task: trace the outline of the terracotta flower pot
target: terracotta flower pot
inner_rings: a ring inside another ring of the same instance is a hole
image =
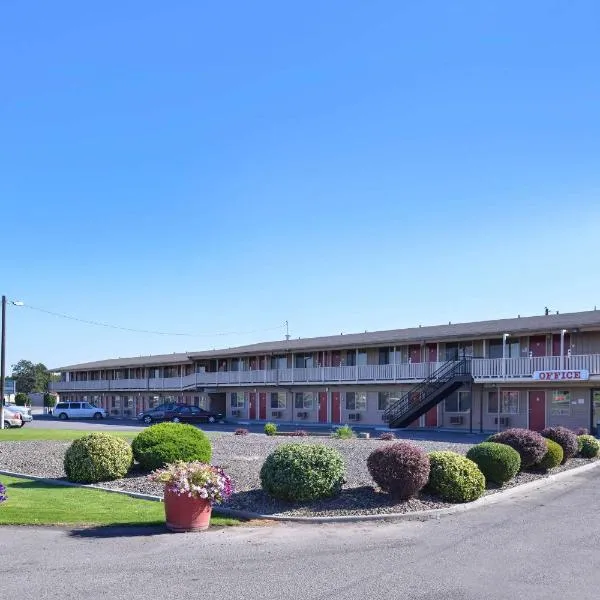
[[[208,500],[180,495],[174,493],[165,488],[164,497],[166,524],[167,529],[174,532],[185,532],[200,531],[208,529],[212,510],[211,504]]]

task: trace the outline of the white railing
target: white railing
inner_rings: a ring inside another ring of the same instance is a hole
[[[407,382],[423,380],[445,363],[412,363],[329,367],[293,368],[266,370],[215,372],[197,372],[183,377],[55,382],[51,384],[51,390],[61,392],[69,391],[152,390],[182,390],[225,385],[240,386],[244,385],[321,383],[366,382]],[[547,357],[492,359],[472,359],[472,373],[475,380],[530,379],[535,371],[554,370],[588,370],[591,375],[600,375],[600,355],[578,355],[567,357]]]

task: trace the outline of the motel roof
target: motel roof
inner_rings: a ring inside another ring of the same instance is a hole
[[[291,352],[327,350],[360,347],[390,346],[434,342],[445,342],[494,337],[507,333],[513,336],[529,335],[539,333],[559,333],[564,329],[571,331],[584,331],[600,330],[600,310],[582,312],[546,315],[421,327],[307,338],[273,341],[216,350],[123,358],[117,358],[64,366],[53,370],[60,371],[69,371],[137,367],[145,367],[191,363],[195,360],[241,356],[268,355]]]

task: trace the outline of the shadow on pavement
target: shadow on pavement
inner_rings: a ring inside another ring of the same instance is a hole
[[[132,523],[115,526],[114,525],[89,527],[85,528],[74,529],[69,532],[69,537],[80,538],[105,538],[128,537],[147,537],[172,533],[166,529],[164,524],[140,526],[139,524]]]

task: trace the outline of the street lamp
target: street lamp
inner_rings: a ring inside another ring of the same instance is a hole
[[[6,322],[6,307],[7,301],[6,296],[2,295],[1,316],[1,330],[0,353],[0,429],[4,429],[4,413],[5,391],[5,352]],[[11,301],[12,304],[16,306],[23,306],[24,302],[15,301]]]

